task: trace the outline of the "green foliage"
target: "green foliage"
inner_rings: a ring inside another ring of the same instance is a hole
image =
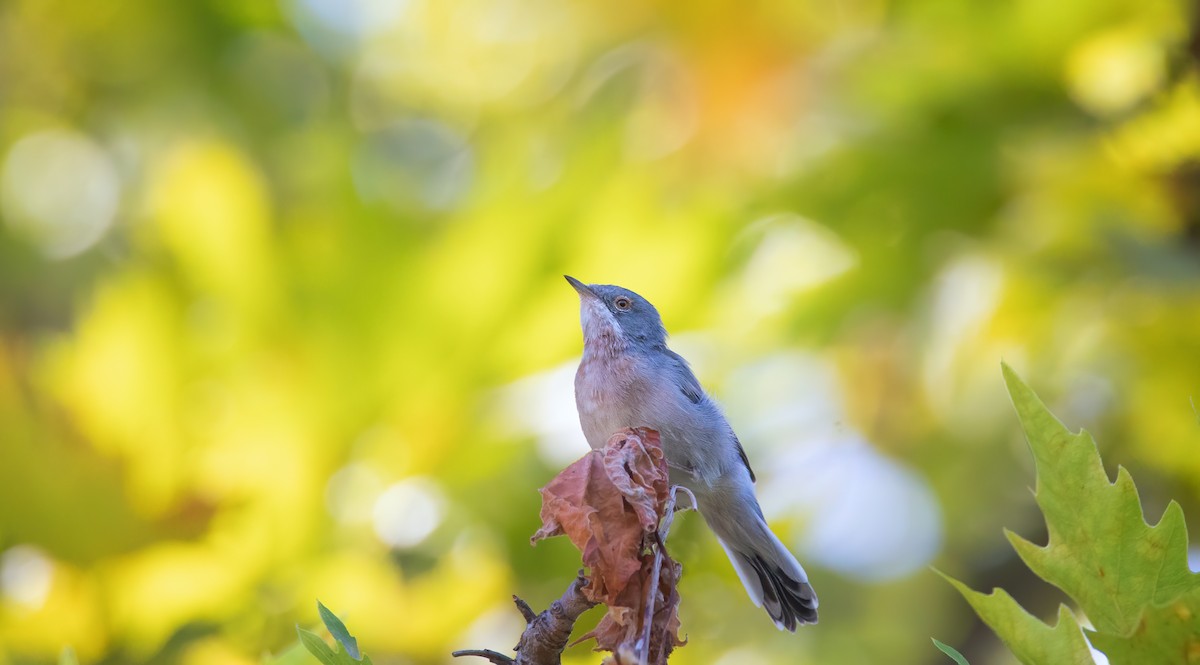
[[[348,654],[356,660],[361,660],[361,654],[358,647],[356,638],[350,635],[346,627],[343,622],[318,600],[318,610],[323,622],[331,634],[345,649]]]
[[[1106,654],[1114,665],[1125,663],[1141,663],[1200,662],[1200,620],[1196,611],[1200,606],[1200,592],[1194,589],[1167,604],[1151,606],[1143,613],[1137,629],[1130,635],[1125,636],[1099,631],[1089,633],[1089,638],[1095,646]]]
[[[959,665],[969,665],[969,664],[965,657],[954,648],[941,642],[935,638],[931,638],[934,645],[941,651],[949,656]]]
[[[1004,590],[996,589],[990,594],[984,594],[974,591],[959,581],[947,578],[964,596],[976,612],[1000,637],[1021,662],[1027,664],[1090,665],[1094,663],[1079,627],[1068,609],[1060,604],[1058,620],[1053,628],[1027,612]]]
[[[360,652],[356,639],[348,631],[344,623],[318,600],[318,611],[326,628],[335,639],[335,647],[331,648],[321,637],[311,631],[297,627],[298,636],[305,649],[325,665],[371,665],[371,659]]]
[[[1007,365],[1003,367],[1006,383],[1036,462],[1037,478],[1035,497],[1045,517],[1049,536],[1046,546],[1038,546],[1011,532],[1005,534],[1025,563],[1043,579],[1062,589],[1074,600],[1096,628],[1088,634],[1094,645],[1106,653],[1112,664],[1169,662],[1183,653],[1200,658],[1200,622],[1200,576],[1187,569],[1187,531],[1181,507],[1172,500],[1158,524],[1152,527],[1145,522],[1136,488],[1128,472],[1119,466],[1115,483],[1109,481],[1092,437],[1085,430],[1072,435]],[[949,580],[1024,664],[1093,662],[1075,618],[1065,606],[1060,606],[1057,625],[1052,629],[1023,610],[1007,593],[999,589],[986,596],[953,579]]]

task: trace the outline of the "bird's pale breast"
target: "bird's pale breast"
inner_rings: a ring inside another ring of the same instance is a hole
[[[576,400],[582,428],[590,446],[596,449],[603,447],[613,433],[628,427],[648,427],[660,433],[665,454],[675,473],[687,469],[694,478],[678,478],[674,481],[691,486],[696,479],[710,485],[724,470],[726,453],[723,445],[728,427],[718,415],[718,421],[703,417],[668,377],[660,376],[651,360],[636,354],[585,354],[576,373],[575,384]]]
[[[581,425],[590,446],[596,449],[602,448],[610,436],[618,430],[644,423],[634,424],[635,414],[631,408],[638,393],[645,392],[635,364],[635,359],[627,355],[595,355],[587,354],[581,362],[575,377],[575,394]]]

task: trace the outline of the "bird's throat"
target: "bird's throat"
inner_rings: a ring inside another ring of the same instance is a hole
[[[585,337],[584,352],[583,356],[585,360],[602,357],[611,358],[621,355],[627,350],[627,343],[619,333],[611,329],[603,329],[595,331],[590,331]]]

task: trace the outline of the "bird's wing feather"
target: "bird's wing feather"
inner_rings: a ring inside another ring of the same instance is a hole
[[[708,401],[708,397],[685,359],[669,349],[664,349],[666,355],[671,362],[671,367],[675,376],[676,382],[682,392],[689,401],[698,406]],[[730,435],[733,440],[740,458],[746,467],[752,482],[756,481],[755,473],[749,463],[748,458],[736,434],[730,429]]]
[[[667,348],[665,351],[678,386],[681,392],[694,404],[700,405],[707,397],[702,387],[685,359]]]
[[[738,453],[750,476],[751,482],[756,482],[756,477],[754,472],[749,463],[748,458],[737,436],[731,431]]]

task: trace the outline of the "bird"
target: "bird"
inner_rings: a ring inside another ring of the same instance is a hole
[[[817,623],[818,599],[803,567],[768,526],[754,492],[755,475],[740,442],[718,404],[703,389],[686,360],[667,347],[667,333],[657,309],[643,297],[621,286],[584,283],[574,277],[563,275],[579,295],[584,347],[574,384],[576,403],[583,432],[591,449],[602,449],[612,434],[626,428],[646,427],[659,433],[672,484],[684,485],[695,496],[697,508],[725,551],[754,605],[764,608],[778,629],[795,632],[797,625]]]

